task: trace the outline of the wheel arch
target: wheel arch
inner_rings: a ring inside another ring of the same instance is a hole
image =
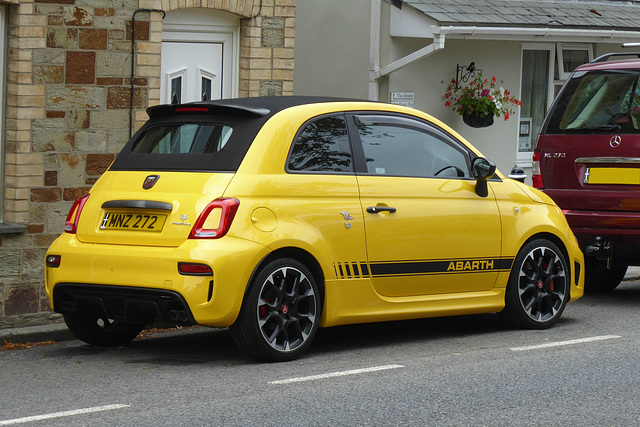
[[[275,250],[262,259],[254,269],[246,286],[245,291],[245,296],[247,288],[264,266],[275,259],[284,258],[292,258],[302,263],[310,270],[313,275],[320,292],[321,302],[324,303],[325,297],[325,287],[324,282],[325,278],[324,273],[317,259],[311,254],[303,249],[294,247],[285,247]]]
[[[520,250],[530,242],[537,239],[545,239],[550,241],[556,245],[560,250],[565,258],[570,275],[570,282],[567,288],[569,299],[571,299],[571,286],[575,279],[575,267],[573,264],[566,246],[563,240],[556,235],[552,233],[545,232],[541,232],[531,236],[521,245]]]

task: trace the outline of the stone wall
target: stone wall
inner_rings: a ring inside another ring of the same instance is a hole
[[[68,211],[75,199],[86,193],[113,160],[128,138],[130,118],[132,17],[135,9],[161,9],[165,11],[200,7],[229,12],[243,19],[240,27],[239,96],[291,95],[293,90],[293,61],[295,26],[295,0],[152,0],[13,0],[9,10],[9,31],[7,64],[5,155],[4,223],[25,225],[26,233],[0,235],[0,328],[34,325],[59,320],[50,310],[44,289],[44,256],[47,248],[61,231]],[[157,12],[138,12],[135,21],[135,73],[133,81],[134,129],[146,121],[145,108],[160,102],[160,60],[162,33],[162,14]]]

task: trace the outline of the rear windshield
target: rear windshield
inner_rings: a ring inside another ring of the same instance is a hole
[[[545,133],[554,134],[612,132],[623,134],[640,133],[640,89],[638,82],[640,75],[640,71],[634,70],[620,70],[618,71],[604,71],[582,72],[576,73],[567,83],[555,104],[547,123]]]
[[[127,143],[111,166],[110,170],[167,171],[221,172],[235,172],[259,130],[268,118],[261,118],[226,115],[190,114],[182,115],[162,116],[152,119]]]
[[[233,130],[230,126],[209,124],[188,123],[190,124],[161,125],[149,128],[140,138],[133,147],[132,151],[138,153],[172,154],[203,153],[215,153],[221,150],[227,143],[231,135]]]

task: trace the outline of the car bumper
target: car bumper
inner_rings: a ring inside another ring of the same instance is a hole
[[[567,220],[579,243],[580,248],[584,251],[588,247],[594,245],[597,237],[604,244],[609,243],[614,258],[625,258],[640,261],[640,224],[637,212],[606,212],[584,211],[569,211],[565,213]]]
[[[60,255],[60,267],[45,267],[46,290],[53,310],[64,313],[56,287],[67,292],[67,296],[81,295],[80,305],[92,305],[98,307],[118,295],[117,299],[130,306],[130,312],[141,311],[140,307],[147,307],[146,311],[153,312],[158,307],[157,322],[175,318],[183,323],[195,323],[208,326],[226,327],[233,323],[239,312],[246,287],[256,266],[270,251],[263,245],[229,236],[219,240],[188,240],[179,247],[151,247],[81,243],[73,234],[63,234],[48,249],[47,255]],[[179,274],[178,262],[187,262],[205,264],[211,267],[214,275],[196,276]],[[176,308],[176,304],[162,304],[157,301],[167,301],[171,294],[182,308]],[[185,316],[178,312],[169,313],[171,309],[184,310]],[[67,305],[68,310],[77,308]]]

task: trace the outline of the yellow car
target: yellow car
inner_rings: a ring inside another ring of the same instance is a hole
[[[229,328],[236,344],[254,358],[266,361],[292,360],[308,349],[319,327],[440,316],[497,312],[506,323],[525,328],[545,329],[559,320],[567,302],[583,296],[583,257],[560,209],[545,194],[503,176],[493,164],[448,126],[420,111],[390,104],[307,97],[276,97],[239,99],[150,107],[148,122],[137,132],[88,194],[75,202],[64,226],[65,233],[52,244],[46,256],[46,288],[53,310],[63,314],[70,331],[79,339],[93,345],[123,345],[136,337],[144,325],[156,322]]]

